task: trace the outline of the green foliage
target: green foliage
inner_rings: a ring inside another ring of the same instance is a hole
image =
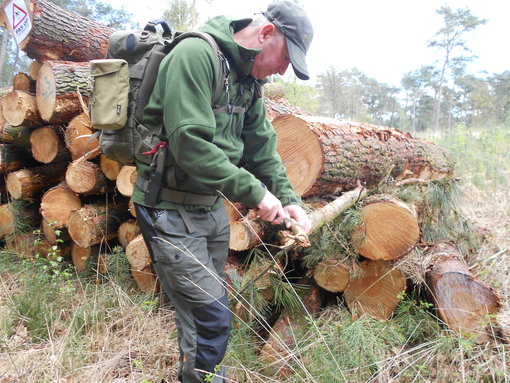
[[[301,82],[298,82],[297,77],[294,76],[292,81],[287,82],[280,78],[276,81],[282,83],[284,89],[283,91],[285,99],[291,104],[302,108],[313,114],[317,113],[319,106],[318,94],[315,88],[311,86],[301,84]]]

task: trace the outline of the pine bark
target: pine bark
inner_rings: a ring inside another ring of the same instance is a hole
[[[31,166],[35,162],[26,148],[15,145],[7,144],[0,144],[0,173],[5,173],[14,171],[20,169],[25,166]]]
[[[33,202],[43,193],[52,187],[53,187],[65,179],[64,178],[66,167],[65,163],[55,163],[57,164],[22,169],[9,173],[6,182],[7,191],[13,199],[21,199]]]
[[[275,118],[272,122],[278,136],[278,151],[286,168],[289,179],[299,196],[322,196],[335,195],[342,191],[354,189],[358,180],[370,188],[376,185],[382,180],[390,176],[395,179],[409,178],[413,177],[434,180],[449,176],[453,173],[453,162],[445,151],[432,143],[419,139],[397,129],[354,122],[344,122],[325,118],[302,116],[282,115]]]
[[[4,143],[8,143],[19,146],[28,147],[31,145],[30,140],[30,136],[33,129],[28,127],[20,126],[13,126],[7,123],[0,126],[0,142]]]
[[[84,101],[87,102],[90,88],[90,64],[86,62],[52,61],[46,61],[40,68],[37,81],[36,100],[40,115],[43,120],[52,124],[58,124],[67,123],[74,117],[83,112],[83,107],[79,99],[78,93],[80,93]]]
[[[89,61],[95,59],[103,59],[106,55],[109,35],[113,32],[111,28],[79,15],[61,8],[49,1],[43,0],[25,0],[33,26],[29,36],[22,41],[19,46],[29,57],[40,62],[51,60]],[[1,23],[10,29],[4,9],[5,3],[1,13]]]
[[[433,258],[427,269],[426,276],[426,281],[431,297],[435,303],[435,309],[440,318],[445,322],[448,327],[455,331],[474,335],[478,342],[485,342],[490,340],[493,332],[490,328],[494,321],[495,314],[499,312],[501,305],[500,298],[492,288],[481,281],[470,272],[457,248],[449,243],[439,243],[428,250],[428,255]]]

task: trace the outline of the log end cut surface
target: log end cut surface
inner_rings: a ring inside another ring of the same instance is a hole
[[[15,222],[14,215],[9,204],[0,205],[0,237],[4,237],[13,233],[14,229],[14,224]]]
[[[58,153],[59,149],[59,144],[60,140],[58,135],[53,128],[47,127],[41,127],[43,128],[36,129],[31,133],[30,139],[32,150],[32,154],[35,159],[40,162],[47,164],[53,161]]]
[[[41,65],[39,70],[36,91],[37,106],[42,117],[45,121],[49,121],[54,113],[56,102],[56,80],[51,66],[48,62]]]
[[[350,272],[343,262],[336,260],[327,260],[319,263],[314,272],[314,278],[318,285],[328,291],[336,293],[344,291],[348,285],[350,280]]]
[[[393,201],[382,201],[371,203],[363,207],[362,211],[363,225],[357,230],[355,230],[353,237],[353,243],[357,245],[357,249],[360,254],[369,259],[376,260],[389,260],[398,259],[408,254],[419,240],[420,232],[417,217],[413,214],[411,210],[404,205]]]
[[[58,187],[58,186],[47,191],[43,196],[41,203],[41,213],[46,221],[53,224],[57,228],[67,227],[69,217],[72,211],[79,209],[82,205],[82,204],[77,194],[67,187]]]
[[[322,148],[317,138],[313,132],[304,121],[293,116],[284,115],[275,118],[272,122],[278,137],[278,145],[277,150],[282,159],[284,165],[286,169],[289,180],[294,189],[299,196],[304,195],[312,186],[321,173],[323,166],[323,155]]]
[[[82,209],[71,212],[69,217],[68,226],[69,233],[73,241],[80,246],[86,248],[90,246],[93,243],[95,230],[95,225],[93,221],[88,217],[87,212]]]
[[[393,313],[399,302],[398,294],[406,289],[406,281],[400,270],[393,268],[389,262],[385,261],[375,261],[369,260],[360,263],[360,270],[352,279],[345,291],[344,295],[350,310],[358,314],[368,314],[376,318],[385,319],[389,319]]]

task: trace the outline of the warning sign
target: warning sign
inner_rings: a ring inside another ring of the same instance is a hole
[[[21,41],[27,37],[31,30],[32,26],[24,0],[13,0],[4,6],[4,10],[7,17],[11,26],[16,43],[19,45]]]

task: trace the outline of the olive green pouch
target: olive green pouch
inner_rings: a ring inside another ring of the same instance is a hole
[[[127,122],[128,112],[128,102],[130,86],[128,65],[126,61],[122,59],[100,59],[100,60],[90,60],[90,69],[92,80],[92,93],[89,102],[89,111],[92,125],[95,129],[106,130],[117,130],[123,128]]]

